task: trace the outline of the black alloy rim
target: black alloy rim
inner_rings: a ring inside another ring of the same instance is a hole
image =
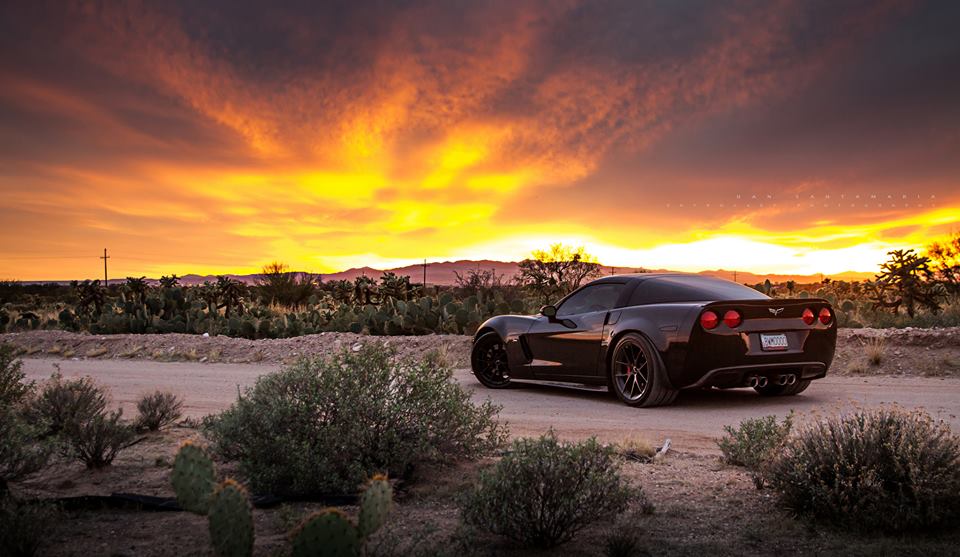
[[[638,344],[628,341],[620,346],[614,356],[614,378],[615,386],[624,399],[632,402],[640,400],[647,390],[649,369],[646,357],[642,349]]]
[[[500,341],[493,341],[488,343],[484,346],[478,347],[478,362],[477,371],[489,382],[495,384],[505,384],[509,382],[509,373],[507,363],[507,356],[504,344]]]

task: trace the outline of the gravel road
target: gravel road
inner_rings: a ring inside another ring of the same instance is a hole
[[[669,436],[676,451],[707,452],[715,450],[713,439],[721,434],[723,425],[736,423],[745,418],[771,414],[786,415],[791,409],[803,414],[805,419],[855,404],[866,406],[894,402],[908,408],[921,407],[949,424],[955,430],[960,430],[960,378],[938,378],[874,376],[869,377],[833,376],[817,381],[801,396],[781,398],[761,398],[751,390],[697,391],[683,393],[675,405],[663,408],[635,409],[624,406],[605,392],[544,385],[523,385],[512,389],[495,391],[483,388],[466,368],[455,373],[457,381],[479,401],[488,397],[504,407],[500,417],[508,422],[514,436],[538,435],[552,426],[561,437],[580,438],[595,435],[604,440],[613,442],[637,435],[657,444]],[[90,375],[110,389],[114,402],[130,415],[135,412],[133,402],[139,394],[157,388],[173,391],[184,396],[186,415],[199,417],[227,408],[237,396],[237,389],[252,384],[259,375],[279,369],[275,364],[205,364],[193,362],[159,362],[143,360],[60,360],[48,358],[24,358],[24,369],[30,379],[43,380],[59,365],[64,376]]]

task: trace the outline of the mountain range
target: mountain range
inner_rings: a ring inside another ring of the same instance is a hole
[[[505,281],[510,280],[518,271],[518,263],[487,260],[459,260],[461,261],[427,263],[426,278],[428,284],[451,285],[456,284],[456,272],[462,276],[471,270],[492,270]],[[768,278],[771,282],[778,283],[791,280],[799,284],[819,283],[826,275],[776,274],[763,274],[721,269],[701,271],[695,274],[718,277],[742,283],[751,284],[761,283]],[[357,277],[365,275],[375,279],[380,277],[383,272],[389,271],[399,275],[407,275],[411,277],[411,282],[419,284],[423,281],[424,268],[422,264],[418,264],[383,270],[367,267],[353,268],[340,272],[320,275],[323,281],[346,280],[352,281]],[[849,271],[828,276],[832,279],[837,280],[859,281],[874,278],[874,273]],[[188,285],[201,284],[205,281],[215,281],[217,276],[189,274],[181,277],[181,283]],[[609,267],[604,266],[604,274],[629,273],[638,272],[639,268]],[[253,284],[260,275],[250,274],[248,275],[227,275],[245,283]],[[649,270],[649,272],[672,272],[664,269]]]

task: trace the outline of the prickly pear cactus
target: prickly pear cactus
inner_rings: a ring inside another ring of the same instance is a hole
[[[371,479],[362,496],[358,524],[358,532],[361,538],[366,538],[382,526],[386,519],[392,505],[393,490],[386,477],[378,474]]]
[[[249,557],[253,554],[254,532],[252,512],[247,493],[241,485],[230,479],[217,486],[210,499],[208,514],[210,536],[217,557]]]
[[[178,502],[184,509],[199,514],[206,514],[208,509],[210,497],[216,482],[214,466],[211,460],[200,446],[188,440],[182,445],[175,458],[171,480]]]
[[[307,517],[293,533],[292,557],[353,557],[360,554],[361,542],[357,529],[342,512],[337,509],[330,508],[313,514]]]

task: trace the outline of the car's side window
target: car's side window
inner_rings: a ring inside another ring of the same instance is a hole
[[[562,317],[612,309],[615,305],[623,289],[624,285],[620,283],[603,283],[588,286],[580,290],[562,303],[557,311],[557,316]]]

